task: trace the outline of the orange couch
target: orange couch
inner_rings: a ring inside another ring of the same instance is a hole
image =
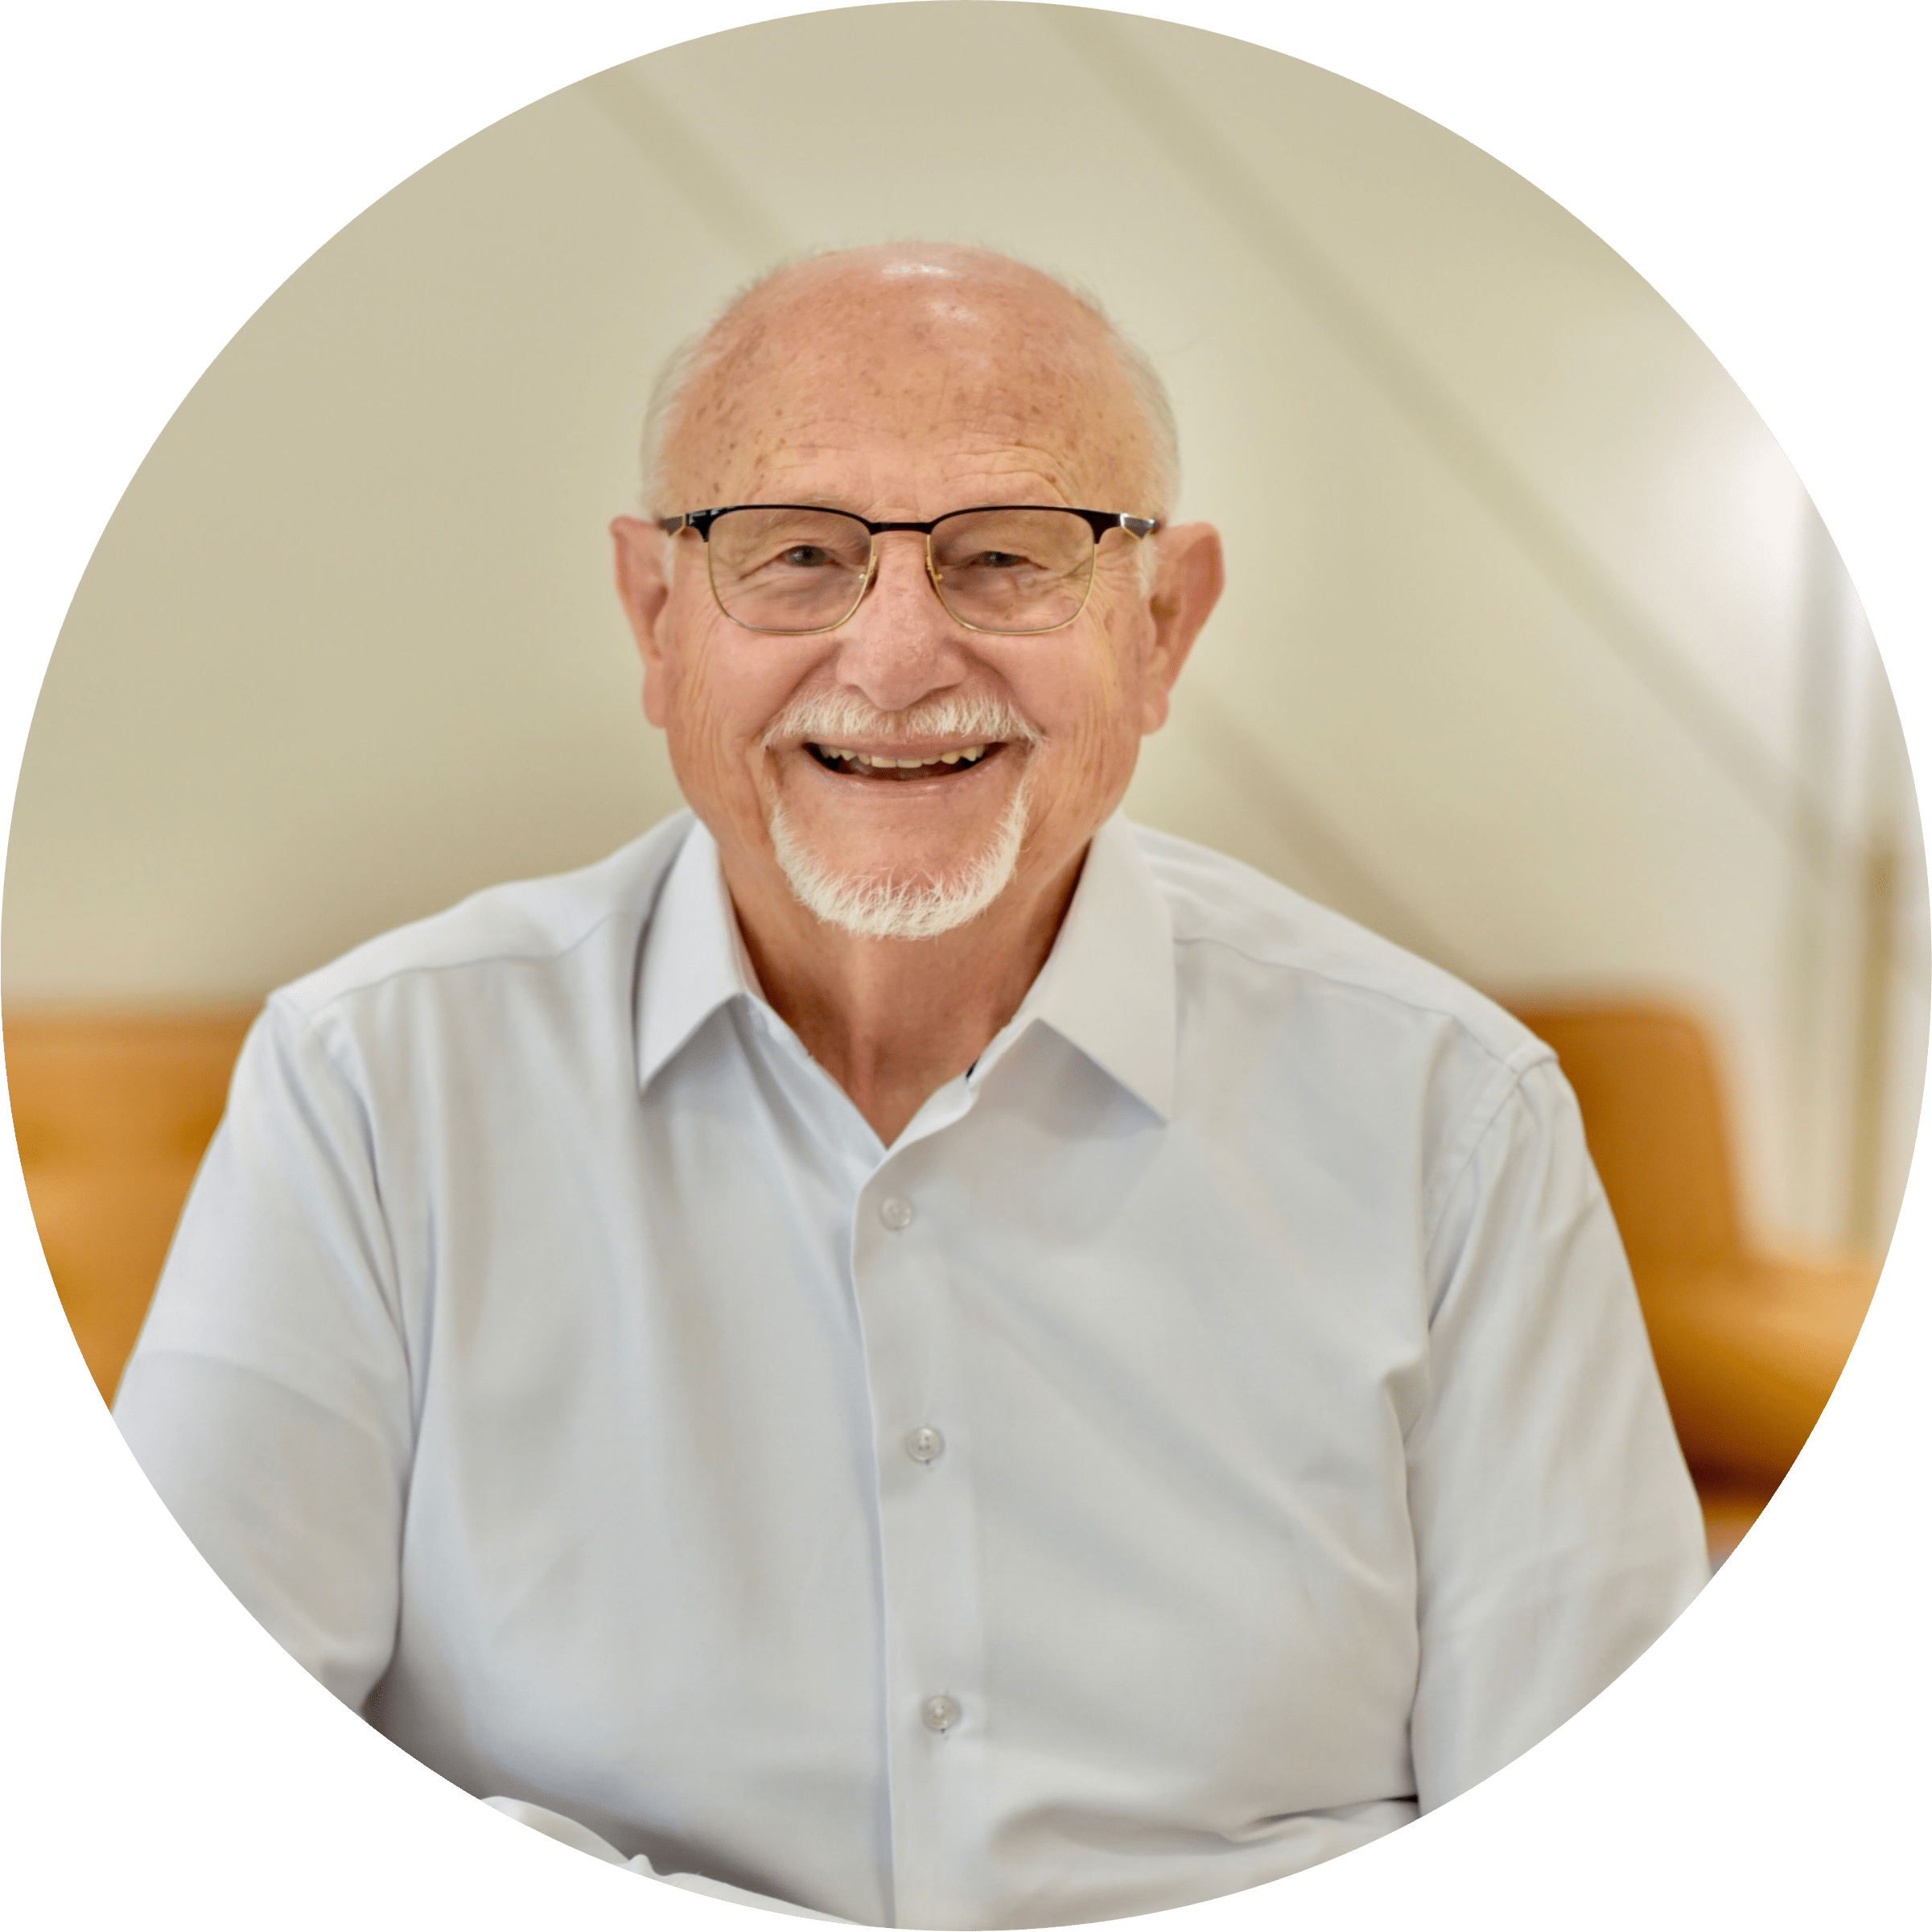
[[[1724,1097],[1705,1031],[1688,1014],[1666,1006],[1636,1002],[1517,1003],[1512,1010],[1554,1049],[1577,1095],[1592,1154],[1624,1238],[1664,1388],[1684,1451],[1704,1499],[1715,1550],[1734,1541],[1788,1470],[1821,1412],[1853,1344],[1879,1275],[1880,1257],[1848,1251],[1807,1254],[1773,1250],[1751,1237],[1740,1219]]]
[[[225,1106],[227,1084],[253,1010],[138,1014],[9,1011],[3,1023],[7,1081],[27,1193],[51,1275],[87,1365],[104,1399],[111,1401],[125,1361],[134,1344],[192,1176]]]

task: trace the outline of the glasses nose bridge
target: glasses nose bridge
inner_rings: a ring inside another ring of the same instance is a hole
[[[929,590],[944,607],[945,603],[933,557],[930,529],[901,525],[868,530],[869,551],[865,580],[858,601],[862,603],[871,593],[881,575],[882,545],[895,540],[904,547],[917,546],[921,566]]]

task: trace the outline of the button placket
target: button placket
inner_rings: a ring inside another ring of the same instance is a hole
[[[955,1341],[945,1232],[948,1199],[933,1136],[911,1147],[900,1147],[876,1168],[855,1219],[853,1254],[875,1429],[888,1710],[888,1789],[896,1901],[902,1917],[936,1923],[958,1915],[974,1881],[962,1862],[973,1833],[969,1822],[983,1810],[981,1721],[977,1702],[986,1645],[969,1464],[960,1460],[965,1441],[951,1429],[953,1403],[966,1365]]]

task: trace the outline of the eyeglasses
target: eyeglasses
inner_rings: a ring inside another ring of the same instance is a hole
[[[1033,634],[1061,628],[1081,615],[1091,591],[1098,543],[1113,529],[1143,540],[1160,527],[1155,518],[1054,506],[993,505],[956,511],[929,521],[871,521],[848,512],[805,505],[752,505],[691,512],[658,521],[667,536],[692,529],[706,543],[710,583],[725,616],[748,630],[805,635],[835,629],[854,615],[875,575],[877,534],[912,531],[925,537],[927,573],[945,611],[966,628],[1000,634]]]

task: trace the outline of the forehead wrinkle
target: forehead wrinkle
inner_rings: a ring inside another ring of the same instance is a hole
[[[931,514],[995,501],[1080,501],[1082,481],[1094,474],[1063,450],[1022,440],[1011,440],[995,431],[950,436],[942,425],[938,434],[907,435],[881,470],[873,456],[834,437],[803,437],[782,446],[720,487],[747,492],[740,501],[823,501],[875,514],[897,492],[891,480],[896,472],[915,476],[918,502]],[[1018,491],[999,480],[1008,476],[1025,480]]]

